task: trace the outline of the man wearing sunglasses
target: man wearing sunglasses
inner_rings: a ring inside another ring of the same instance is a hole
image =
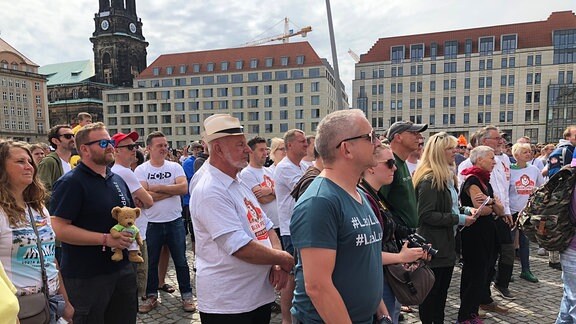
[[[410,173],[406,161],[411,153],[418,150],[423,139],[422,134],[427,128],[428,124],[415,124],[409,121],[398,121],[391,125],[387,132],[387,136],[396,161],[397,169],[395,173],[393,182],[389,185],[383,186],[380,190],[380,194],[388,204],[399,229],[396,234],[398,239],[404,238],[418,226],[417,205],[415,191]]]
[[[114,238],[108,234],[113,226],[117,223],[110,213],[113,207],[135,207],[128,187],[123,179],[111,171],[108,166],[114,159],[114,142],[110,137],[103,123],[93,123],[81,128],[76,135],[76,146],[82,160],[77,167],[60,178],[55,184],[50,206],[50,215],[54,215],[52,222],[56,235],[63,243],[63,254],[61,266],[61,273],[68,290],[69,299],[75,309],[73,321],[77,323],[136,323],[137,299],[136,273],[133,266],[128,260],[127,253],[121,261],[112,261],[112,249],[127,249],[133,240],[131,233],[123,232],[119,238]]]
[[[74,134],[69,125],[58,125],[51,128],[48,134],[48,140],[51,146],[55,150],[46,156],[38,166],[38,173],[49,194],[51,193],[54,182],[64,174],[71,170],[71,167],[69,162],[72,152],[75,148]]]

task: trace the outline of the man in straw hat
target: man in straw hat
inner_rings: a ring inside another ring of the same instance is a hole
[[[280,242],[273,228],[273,224],[264,213],[255,195],[238,177],[239,171],[248,165],[248,155],[250,151],[239,120],[227,114],[217,114],[209,117],[204,121],[205,137],[210,153],[210,158],[202,168],[204,172],[191,193],[190,210],[196,239],[197,293],[199,310],[202,323],[269,323],[271,315],[270,307],[275,298],[274,289],[281,289],[286,283],[288,274],[292,269],[294,261],[291,255],[281,250]]]

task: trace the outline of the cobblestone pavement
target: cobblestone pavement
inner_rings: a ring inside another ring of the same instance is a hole
[[[493,313],[488,313],[484,323],[553,323],[556,318],[562,294],[561,272],[548,267],[548,257],[536,255],[536,250],[533,245],[531,253],[531,265],[532,271],[539,279],[539,283],[531,283],[519,278],[520,266],[517,259],[514,270],[514,282],[510,283],[510,291],[518,297],[510,302],[493,293],[494,299],[500,303],[510,308],[510,312],[505,315]],[[197,324],[201,323],[199,313],[187,313],[182,310],[179,291],[172,294],[160,292],[159,303],[158,307],[147,314],[138,314],[137,323],[160,323]],[[454,323],[457,318],[459,303],[460,268],[455,267],[453,278],[449,291],[445,312],[446,316],[446,323]],[[176,275],[171,262],[166,281],[177,288]],[[419,323],[417,308],[415,312],[410,314],[404,313],[405,321],[400,323]],[[273,314],[271,323],[280,324],[281,320],[280,314]],[[187,252],[190,267],[192,272],[193,256],[192,252]],[[194,288],[194,275],[192,278]]]

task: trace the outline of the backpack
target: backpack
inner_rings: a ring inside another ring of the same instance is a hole
[[[542,247],[550,251],[562,251],[568,247],[575,233],[575,228],[571,218],[571,203],[574,186],[576,182],[576,168],[569,166],[565,166],[547,181],[548,182],[538,188],[531,194],[525,207],[518,215],[517,224],[527,237],[533,242],[537,243]]]
[[[563,167],[563,166],[571,164],[573,154],[574,146],[567,144],[557,147],[550,155],[547,162],[548,168],[548,176],[551,177]]]

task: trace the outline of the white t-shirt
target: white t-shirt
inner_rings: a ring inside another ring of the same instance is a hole
[[[509,189],[510,202],[510,207],[511,213],[515,213],[521,211],[525,206],[531,193],[532,193],[534,189],[544,184],[544,179],[537,167],[532,165],[528,165],[524,168],[518,168],[512,164],[511,168],[510,191]]]
[[[280,231],[281,235],[290,235],[290,221],[295,203],[295,199],[290,194],[296,184],[304,174],[307,169],[302,163],[296,165],[286,156],[277,166],[274,171],[273,178],[275,185],[276,197]]]
[[[141,182],[145,181],[150,185],[170,185],[175,184],[178,177],[185,177],[185,173],[181,165],[175,162],[165,160],[163,165],[160,167],[155,167],[151,165],[150,161],[145,162],[136,168],[134,172],[138,180]],[[149,222],[158,223],[164,223],[169,222],[181,217],[182,208],[179,194],[168,198],[154,202],[153,206],[147,209],[144,209],[142,213],[147,217]]]
[[[134,173],[131,169],[115,163],[111,169],[112,172],[118,174],[126,183],[132,195],[138,190],[143,187]],[[148,220],[145,214],[141,212],[140,216],[136,219],[135,224],[138,228],[142,240],[146,240],[146,232],[147,228]]]
[[[248,312],[275,300],[274,290],[267,277],[272,266],[251,264],[232,255],[251,241],[271,247],[268,231],[272,228],[272,223],[261,210],[259,203],[249,187],[240,180],[232,178],[206,162],[202,167],[204,173],[191,193],[191,201],[202,202],[196,204],[190,203],[190,209],[196,241],[196,283],[198,306],[199,311],[209,313],[231,314]]]
[[[255,168],[249,165],[243,169],[239,175],[241,180],[251,189],[259,185],[262,187],[269,187],[274,190],[275,186],[274,181],[272,178],[273,174],[266,168]],[[265,204],[261,204],[262,208],[268,217],[274,224],[274,228],[278,228],[279,224],[277,206],[276,199],[270,202]]]
[[[410,175],[413,176],[418,164],[418,161],[417,163],[413,163],[406,160],[405,162],[408,168]]]
[[[40,260],[38,252],[36,234],[28,222],[24,227],[12,228],[9,223],[7,216],[4,210],[0,209],[0,260],[10,280],[17,289],[17,295],[28,294],[32,294],[41,292],[42,285]],[[51,226],[51,221],[50,217],[43,218],[38,211],[32,210],[38,232],[41,238],[48,281],[49,291],[51,295],[56,293],[59,287],[58,271],[55,264],[55,234]],[[48,210],[44,208],[44,215],[49,216]],[[29,219],[27,208],[26,210],[26,218]]]
[[[61,158],[60,158],[63,170],[63,174],[62,175],[66,174],[67,172],[71,171],[71,167],[70,163],[66,161]]]

